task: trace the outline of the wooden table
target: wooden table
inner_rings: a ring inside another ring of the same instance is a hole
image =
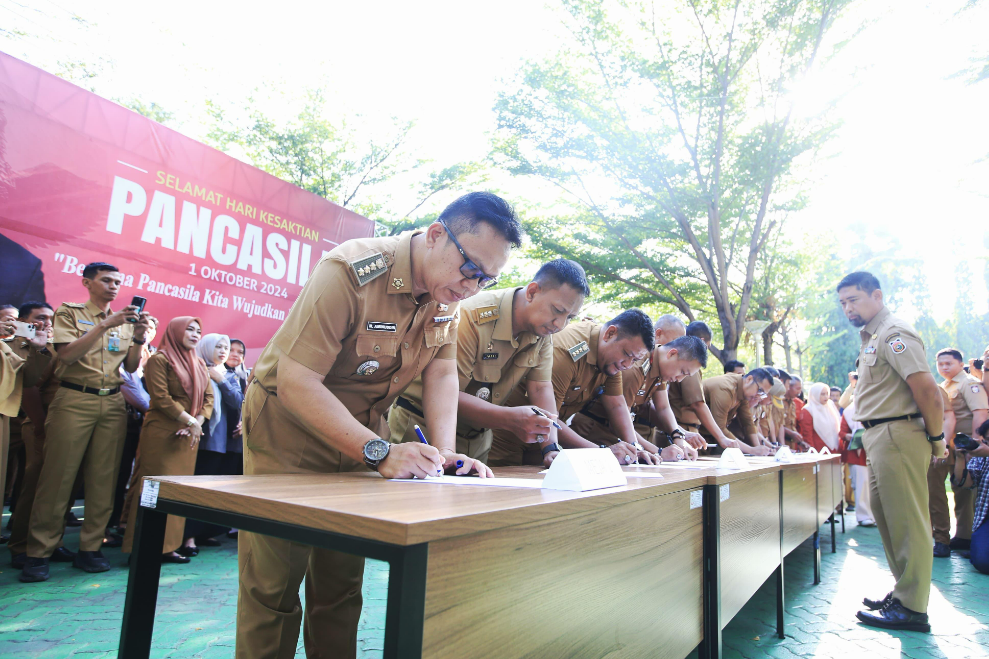
[[[178,515],[388,562],[390,566],[384,650],[384,657],[490,657],[495,647],[499,656],[663,657],[681,659],[702,641],[704,624],[704,506],[698,505],[709,475],[687,470],[673,472],[660,479],[630,478],[627,486],[582,493],[529,489],[388,482],[373,474],[200,477],[158,477],[159,490],[155,508],[139,508],[121,635],[119,657],[148,658],[152,635],[166,513]],[[499,476],[538,477],[536,468],[496,469]]]

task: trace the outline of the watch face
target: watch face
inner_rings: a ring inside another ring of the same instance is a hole
[[[369,460],[376,461],[381,461],[387,456],[390,447],[389,443],[381,439],[371,440],[364,448],[364,454]]]

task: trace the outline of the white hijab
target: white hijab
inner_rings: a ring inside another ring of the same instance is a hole
[[[831,451],[836,451],[838,447],[838,435],[840,424],[840,416],[832,401],[827,399],[826,404],[821,404],[819,399],[822,391],[830,392],[830,387],[823,383],[815,383],[810,387],[806,409],[812,414],[814,430]]]
[[[215,365],[214,358],[215,348],[217,344],[225,341],[229,347],[230,341],[229,336],[214,333],[210,333],[203,336],[197,346],[197,353],[210,369]],[[213,395],[213,410],[209,421],[211,436],[222,416],[221,392],[217,383],[211,377],[209,381],[212,387]]]

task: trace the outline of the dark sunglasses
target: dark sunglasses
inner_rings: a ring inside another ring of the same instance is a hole
[[[485,274],[467,255],[453,233],[444,222],[440,222],[464,259],[464,264],[461,265],[459,269],[462,275],[468,279],[477,279],[479,289],[483,290],[491,287],[497,284],[497,278]]]

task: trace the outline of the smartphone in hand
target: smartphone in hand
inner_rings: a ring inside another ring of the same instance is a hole
[[[134,296],[131,302],[131,306],[137,307],[136,313],[139,317],[144,310],[147,302],[146,298],[138,296]],[[128,319],[128,322],[135,323],[138,321],[135,319]]]

